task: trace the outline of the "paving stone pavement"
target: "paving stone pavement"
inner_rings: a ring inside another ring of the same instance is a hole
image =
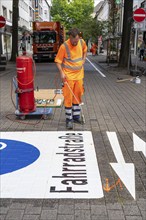
[[[86,60],[85,69],[85,81],[84,79],[85,93],[83,99],[84,104],[83,109],[86,121],[85,125],[80,125],[74,124],[74,130],[81,131],[90,131],[92,132],[102,183],[105,184],[105,178],[109,179],[111,183],[115,183],[118,178],[116,174],[111,168],[109,163],[117,161],[111,149],[106,133],[106,131],[112,131],[116,132],[126,162],[135,164],[136,197],[135,201],[123,184],[123,191],[118,185],[108,192],[104,191],[104,197],[99,199],[19,199],[9,198],[5,199],[1,198],[0,216],[0,220],[146,220],[146,158],[142,152],[137,152],[133,151],[132,133],[138,135],[142,140],[146,141],[146,85],[146,77],[142,75],[140,85],[129,81],[118,83],[116,82],[118,77],[126,78],[130,77],[126,71],[121,71],[112,64],[108,65],[104,62],[106,57],[102,55],[92,57],[89,53],[88,57],[91,61],[106,77],[102,77]],[[65,131],[65,117],[63,108],[54,109],[52,117],[48,120],[41,120],[38,124],[34,125],[39,119],[33,118],[29,118],[21,123],[16,122],[15,110],[11,99],[15,100],[15,94],[11,87],[11,82],[13,77],[16,73],[15,68],[15,64],[8,64],[8,70],[0,73],[0,113],[1,131]],[[53,64],[44,63],[39,65],[46,69],[43,74],[39,68],[35,79],[41,88],[45,88],[49,85],[51,89],[54,82],[54,75],[57,71],[57,67],[54,71]]]

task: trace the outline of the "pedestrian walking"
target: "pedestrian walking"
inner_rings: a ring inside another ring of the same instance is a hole
[[[91,52],[92,52],[92,56],[94,56],[98,53],[97,52],[98,47],[96,43],[92,43]]]
[[[143,41],[140,46],[140,53],[139,57],[140,55],[140,60],[144,60],[144,52],[146,48],[145,43],[144,41]]]
[[[21,50],[22,48],[22,54],[25,55],[26,55],[26,39],[24,35],[21,40],[20,47]]]
[[[64,102],[66,119],[66,128],[69,129],[73,129],[73,122],[76,123],[82,124],[81,117],[80,118],[81,109],[80,105],[81,101],[81,98],[84,92],[83,84],[84,72],[84,65],[87,53],[87,46],[84,40],[80,38],[80,33],[78,29],[76,28],[72,28],[69,32],[69,39],[63,43],[60,47],[56,57],[55,60],[57,66],[60,73],[60,75],[63,85],[62,89],[64,98]]]

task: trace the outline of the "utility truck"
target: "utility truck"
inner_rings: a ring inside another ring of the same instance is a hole
[[[33,23],[33,45],[32,43],[33,49],[33,58],[34,60],[39,62],[44,59],[48,59],[46,60],[53,59],[53,61],[55,57],[61,44],[64,42],[65,38],[64,32],[64,28],[61,24],[60,22],[49,22],[45,21],[41,22],[40,21],[36,21],[34,22]]]

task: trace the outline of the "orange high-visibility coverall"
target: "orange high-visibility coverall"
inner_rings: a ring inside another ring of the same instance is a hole
[[[94,43],[91,48],[92,54],[92,55],[96,55],[98,46]]]
[[[64,87],[62,88],[64,97],[64,103],[65,107],[72,107],[73,104],[77,104],[81,103],[81,97],[83,94],[83,80],[84,76],[83,57],[83,52],[84,54],[87,50],[87,47],[85,41],[82,39],[81,38],[76,46],[72,46],[72,45],[69,38],[65,43],[60,46],[59,50],[55,59],[55,62],[62,64],[62,68],[65,75],[66,75],[67,81],[76,98],[76,100],[67,85],[68,84],[64,83]]]

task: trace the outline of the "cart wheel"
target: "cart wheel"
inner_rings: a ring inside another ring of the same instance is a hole
[[[45,120],[49,119],[49,115],[45,114],[43,116],[44,121]]]
[[[25,120],[25,115],[22,115],[18,117],[20,118],[18,119]]]

